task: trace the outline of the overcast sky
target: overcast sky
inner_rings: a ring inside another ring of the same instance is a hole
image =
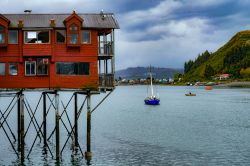
[[[116,69],[123,69],[128,67],[145,66],[151,65],[160,67],[183,68],[184,62],[190,59],[195,59],[198,54],[207,51],[214,52],[228,41],[233,35],[239,31],[250,29],[250,0],[0,0],[0,13],[22,13],[26,9],[31,9],[33,13],[70,13],[74,10],[79,13],[99,13],[102,9],[106,12],[114,13],[119,23],[121,29],[116,31]]]

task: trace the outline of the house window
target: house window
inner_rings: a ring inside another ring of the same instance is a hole
[[[25,75],[28,76],[32,76],[36,75],[36,61],[25,61]]]
[[[5,42],[5,28],[4,27],[0,25],[0,44],[6,43]]]
[[[0,75],[5,75],[5,63],[0,63]]]
[[[65,41],[66,35],[65,30],[57,30],[56,33],[56,42],[59,43],[65,43]]]
[[[82,43],[85,44],[90,44],[91,42],[90,43],[91,39],[90,31],[82,31]]]
[[[12,30],[8,32],[8,43],[11,44],[17,44],[18,42],[18,31],[14,30]]]
[[[49,31],[26,31],[25,34],[25,43],[31,43],[35,44],[34,43],[38,44],[43,43],[49,43],[50,39],[49,36]]]
[[[48,75],[48,66],[49,62],[48,58],[37,58],[37,75]]]
[[[44,75],[48,75],[49,63],[49,59],[47,58],[37,58],[37,59],[30,61],[25,61],[25,75],[27,76],[31,76],[40,75],[40,76]]]
[[[17,63],[9,63],[9,75],[17,75],[17,70],[18,72],[17,68],[18,69],[17,67]]]
[[[78,44],[78,27],[74,24],[70,26],[69,29],[69,36],[70,44]]]
[[[57,63],[56,64],[56,74],[63,75],[89,75],[89,63],[83,62],[59,62]]]

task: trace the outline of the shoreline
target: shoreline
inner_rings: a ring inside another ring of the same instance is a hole
[[[238,81],[240,82],[234,81],[232,82],[230,82],[220,83],[216,85],[210,85],[213,86],[215,88],[250,88],[250,83],[249,81],[243,82],[245,81]],[[156,84],[154,85],[161,86],[189,86],[183,83],[179,83],[177,84]],[[150,85],[148,84],[120,84],[116,86],[135,86],[146,85]],[[205,86],[207,85],[203,85],[201,86]]]
[[[223,84],[215,85],[215,87],[222,87],[237,88],[250,88],[250,82],[246,81],[246,82],[241,81],[239,82],[231,82]]]

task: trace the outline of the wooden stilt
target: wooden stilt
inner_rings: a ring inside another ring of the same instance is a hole
[[[87,97],[86,95],[87,99],[87,138],[86,145],[87,149],[85,153],[85,158],[88,160],[90,160],[92,155],[91,152],[91,102],[90,93],[87,93]]]
[[[59,96],[57,92],[55,95],[55,101],[56,113],[55,117],[56,115],[56,160],[58,160],[59,162],[60,158],[60,131],[59,122],[60,118],[59,111]]]
[[[74,118],[75,125],[74,123],[75,129],[74,127],[75,141],[75,146],[78,146],[78,109],[77,102],[78,104],[77,99],[77,93],[73,94],[75,95],[75,110],[74,115],[75,113]]]
[[[44,91],[43,96],[43,133],[44,147],[46,147],[47,143],[47,128],[46,113],[46,108],[47,110],[46,105],[46,94]]]
[[[25,126],[24,128],[24,96],[21,92],[20,97],[20,105],[21,119],[20,117],[21,121],[20,126],[21,132],[20,134],[21,138],[21,146],[20,144],[21,148],[21,160],[23,161],[25,157],[24,156],[24,147],[25,143],[24,138],[25,140],[24,135],[25,132],[24,131]]]
[[[21,149],[21,145],[20,147],[21,143],[21,124],[20,126],[21,122],[21,96],[22,92],[20,92],[22,91],[18,92],[18,101],[17,116],[17,130],[18,144],[18,148],[17,148],[19,152]]]

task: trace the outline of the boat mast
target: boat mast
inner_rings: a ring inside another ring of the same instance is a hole
[[[151,85],[151,94],[153,97],[153,90],[152,79],[151,66],[150,67],[150,73]]]

